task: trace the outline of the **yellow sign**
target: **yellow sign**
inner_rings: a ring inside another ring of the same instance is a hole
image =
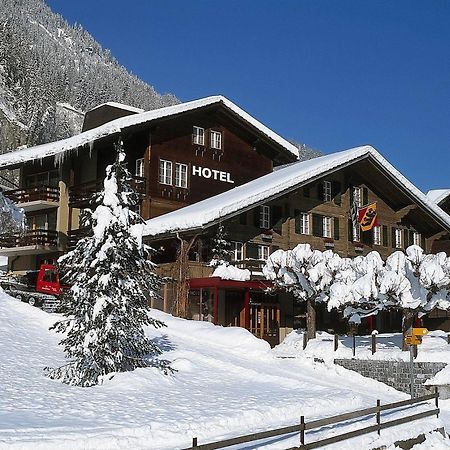
[[[420,345],[422,342],[422,338],[418,336],[405,335],[405,343],[408,345]]]
[[[412,328],[412,335],[415,336],[423,336],[427,334],[428,333],[428,329],[424,328]]]
[[[376,225],[377,219],[377,204],[378,203],[374,202],[363,208],[359,209],[358,214],[358,221],[360,225],[362,231],[368,231],[372,229]]]

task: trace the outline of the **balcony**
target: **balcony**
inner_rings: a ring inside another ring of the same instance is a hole
[[[16,256],[40,254],[51,253],[59,250],[58,245],[58,232],[53,230],[39,229],[28,231],[22,235],[16,234],[0,235],[0,256]]]
[[[66,250],[69,251],[73,250],[76,246],[79,240],[85,237],[92,236],[92,228],[90,227],[84,227],[82,228],[68,231],[68,235],[67,246]]]
[[[79,208],[88,207],[94,194],[100,192],[103,188],[103,180],[97,180],[91,182],[80,184],[69,188],[69,205],[72,207]],[[129,181],[130,185],[141,198],[145,196],[146,192],[146,178],[142,177],[134,176]]]
[[[23,188],[5,191],[4,195],[14,202],[18,207],[23,208],[25,212],[28,212],[58,207],[60,194],[58,186],[56,187],[45,185],[42,186]]]

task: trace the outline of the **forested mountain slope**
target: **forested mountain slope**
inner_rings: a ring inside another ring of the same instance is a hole
[[[54,14],[42,0],[0,0],[0,153],[24,145],[32,145],[65,137],[79,131],[83,112],[106,101],[121,102],[148,110],[177,103],[176,97],[170,94],[160,95],[150,86],[131,74],[115,60],[109,51],[104,49],[80,25],[70,26],[60,15]]]

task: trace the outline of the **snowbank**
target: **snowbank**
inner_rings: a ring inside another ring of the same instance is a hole
[[[171,450],[190,446],[192,437],[197,436],[201,443],[296,423],[300,415],[313,419],[374,405],[378,398],[385,403],[406,398],[405,394],[334,365],[318,364],[307,358],[279,359],[266,342],[257,339],[244,329],[219,327],[205,322],[186,321],[158,311],[153,312],[154,317],[166,322],[167,327],[159,330],[148,328],[148,335],[161,343],[165,350],[164,355],[178,371],[172,376],[165,376],[155,369],[139,369],[131,373],[120,373],[102,385],[89,388],[68,386],[44,377],[43,367],[64,364],[64,357],[58,345],[59,336],[47,329],[60,316],[46,313],[0,293],[0,449],[16,450],[29,449],[39,450],[120,449],[125,448]],[[339,445],[340,449],[365,449],[391,443],[399,437],[412,435],[410,427],[406,426],[382,434],[381,439],[374,433]],[[298,435],[278,439],[263,448],[282,449],[298,444]],[[427,432],[440,426],[442,422],[432,418],[418,422],[413,432]],[[362,424],[350,423],[339,430],[345,431],[357,428]],[[317,438],[334,431],[327,428],[314,433]]]

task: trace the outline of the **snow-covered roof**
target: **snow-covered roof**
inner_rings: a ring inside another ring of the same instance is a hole
[[[136,113],[142,113],[146,110],[143,109],[124,104],[117,102],[109,101],[96,106],[88,111],[88,112],[93,111],[100,108],[105,106],[109,106],[120,109],[125,110]]]
[[[240,117],[244,121],[258,129],[259,131],[297,157],[298,157],[298,149],[292,144],[271,130],[235,104],[223,96],[212,96],[176,105],[153,110],[116,119],[93,129],[88,130],[77,135],[62,140],[33,147],[18,150],[0,155],[0,168],[18,165],[28,161],[42,159],[46,157],[61,157],[65,152],[79,148],[87,145],[92,146],[94,141],[107,136],[120,133],[127,128],[190,111],[215,104],[222,104],[227,108]]]
[[[435,189],[437,190],[432,190],[428,191],[426,195],[429,200],[437,204],[438,205],[443,201],[449,196],[450,196],[450,189]]]
[[[384,168],[396,182],[400,183],[416,202],[427,210],[445,227],[450,231],[450,216],[429,199],[371,146],[363,146],[315,158],[310,160],[297,162],[225,192],[196,203],[147,221],[144,230],[144,236],[154,236],[204,228],[228,217],[232,216],[291,191],[334,170],[351,164],[365,158],[370,158]]]

